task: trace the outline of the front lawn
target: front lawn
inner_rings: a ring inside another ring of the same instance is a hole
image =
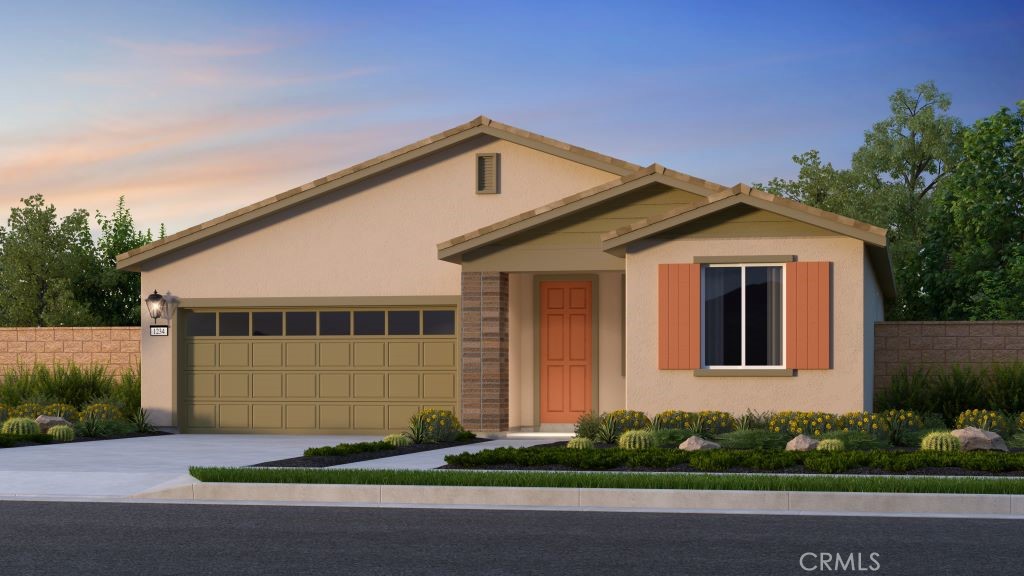
[[[978,494],[1024,494],[1024,483],[1013,479],[977,478],[807,476],[765,475],[616,473],[501,471],[496,472],[425,470],[338,470],[192,467],[189,472],[195,479],[205,482],[386,485],[515,487],[592,488],[783,491]]]

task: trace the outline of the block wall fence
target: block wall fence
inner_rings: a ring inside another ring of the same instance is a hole
[[[881,322],[875,324],[874,382],[876,390],[887,387],[893,376],[907,370],[924,369],[941,370],[957,365],[978,369],[995,364],[1024,362],[1024,321],[974,321],[950,322],[933,321],[929,322]]]
[[[66,328],[32,327],[0,328],[0,373],[22,366],[30,367],[36,364],[49,365],[74,363],[81,366],[105,365],[115,374],[139,368],[141,327],[130,327],[70,327]]]

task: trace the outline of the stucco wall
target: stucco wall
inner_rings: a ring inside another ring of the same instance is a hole
[[[865,409],[864,308],[865,256],[862,242],[847,237],[820,237],[816,238],[774,238],[769,241],[731,238],[709,240],[681,238],[639,249],[626,255],[627,285],[627,407],[653,413],[668,409],[700,410],[713,409],[742,413],[748,410],[821,410],[833,413]],[[697,377],[692,370],[658,370],[658,263],[692,263],[694,256],[743,256],[748,255],[796,255],[799,261],[832,261],[833,370],[803,370],[790,377]]]
[[[611,180],[614,175],[506,141],[481,136],[354,185],[145,264],[142,275],[143,293],[168,291],[185,300],[202,298],[310,297],[459,295],[461,267],[437,260],[437,243]],[[142,340],[143,368],[143,401],[157,425],[171,425],[175,397],[172,387],[172,338],[147,338]],[[500,152],[501,194],[494,195],[475,194],[475,155],[479,152]]]
[[[875,362],[875,332],[874,327],[876,322],[884,321],[884,298],[869,260],[865,254],[864,265],[865,290],[864,295],[864,316],[862,328],[864,343],[864,361],[863,365],[864,387],[864,405],[868,407],[873,406],[873,398],[875,386],[874,382],[875,374],[874,366]]]
[[[511,337],[509,353],[510,419],[510,429],[524,428],[531,429],[536,425],[538,384],[536,371],[537,321],[536,287],[537,275],[530,273],[510,273],[509,324]],[[598,279],[595,304],[598,326],[598,354],[596,370],[597,384],[596,407],[599,412],[607,412],[625,407],[625,378],[623,373],[622,326],[623,286],[621,272],[596,272]]]
[[[1008,321],[946,322],[936,321],[932,322],[882,322],[874,325],[875,386],[879,389],[886,387],[893,376],[906,370],[923,369],[937,371],[947,370],[954,365],[979,369],[1001,363],[1024,362],[1024,321]]]
[[[139,355],[140,327],[73,327],[61,328],[39,327],[17,327],[13,328],[0,328],[0,371],[41,364],[49,366],[74,363],[80,366],[101,365],[107,367],[114,374],[137,369],[139,365]]]

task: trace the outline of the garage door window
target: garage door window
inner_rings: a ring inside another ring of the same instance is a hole
[[[334,336],[347,336],[351,334],[350,317],[350,312],[346,311],[326,311],[320,313],[320,334]]]
[[[455,315],[454,311],[448,310],[425,310],[423,313],[423,335],[455,335]]]
[[[283,334],[282,325],[282,312],[253,312],[253,336],[280,336]]]
[[[219,336],[249,336],[249,314],[245,312],[223,312],[219,314]]]
[[[392,311],[388,312],[388,333],[391,335],[420,335],[420,312],[417,310],[404,310],[402,311]]]
[[[186,325],[186,332],[189,337],[216,336],[216,313],[192,313],[187,316]]]
[[[299,311],[291,312],[286,312],[286,332],[288,336],[311,336],[316,335],[316,313],[311,311]]]
[[[385,335],[385,313],[382,311],[358,311],[354,313],[354,333],[357,335]]]

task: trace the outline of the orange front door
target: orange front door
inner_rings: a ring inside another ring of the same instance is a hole
[[[540,406],[542,423],[574,423],[580,415],[592,411],[592,284],[588,281],[553,281],[540,283]]]

